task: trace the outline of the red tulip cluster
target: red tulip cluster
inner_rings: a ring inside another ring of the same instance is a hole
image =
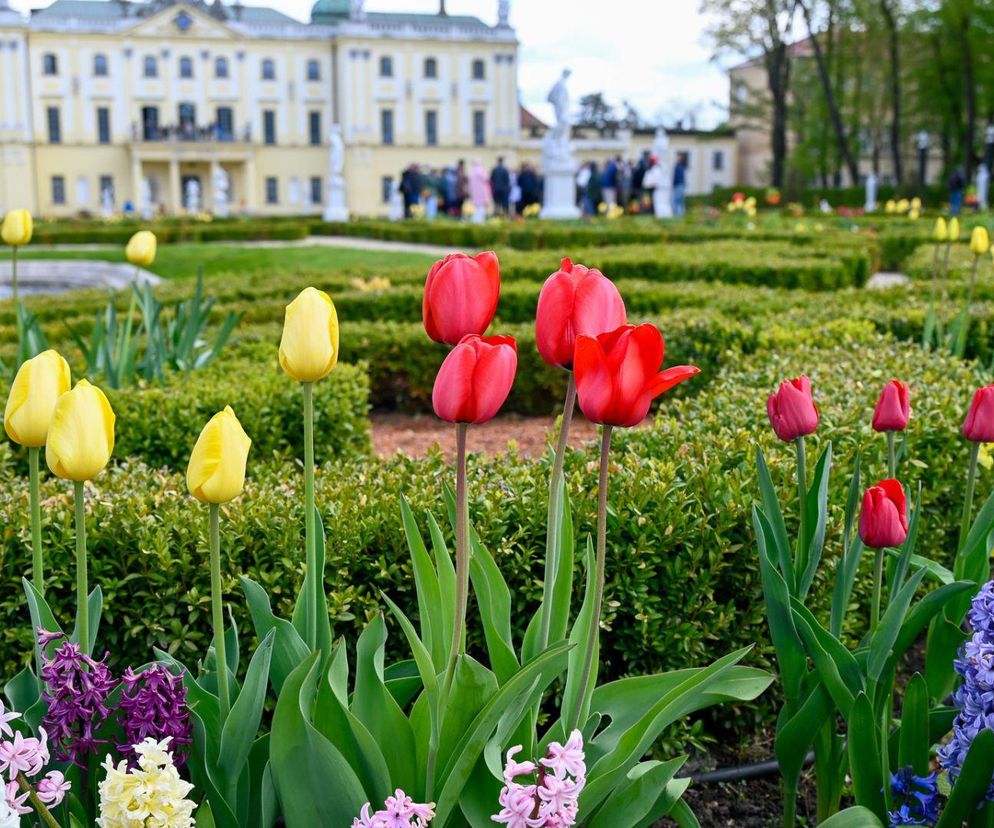
[[[649,324],[628,326],[624,303],[615,285],[598,270],[574,264],[567,258],[544,284],[539,297],[536,324],[536,344],[543,359],[551,365],[574,371],[580,408],[592,422],[615,426],[635,426],[645,418],[652,400],[670,388],[699,372],[694,366],[681,366],[660,371],[664,353],[663,337],[655,326]],[[517,368],[516,340],[507,336],[482,337],[494,317],[500,292],[499,266],[496,254],[489,252],[472,257],[455,253],[434,264],[427,276],[423,302],[423,321],[429,338],[455,346],[440,367],[433,390],[433,407],[440,419],[455,423],[483,423],[494,417],[508,396]]]

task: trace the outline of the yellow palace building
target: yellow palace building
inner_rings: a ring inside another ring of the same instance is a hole
[[[209,210],[221,201],[233,213],[274,214],[322,213],[327,205],[330,181],[340,169],[351,213],[383,214],[400,171],[412,162],[439,167],[478,157],[489,167],[500,154],[515,157],[521,131],[517,89],[517,39],[508,22],[509,0],[498,0],[496,24],[445,13],[443,1],[438,14],[367,13],[361,0],[317,0],[308,23],[302,23],[272,8],[199,0],[59,0],[25,19],[0,0],[0,212],[16,206],[46,216],[154,211]]]

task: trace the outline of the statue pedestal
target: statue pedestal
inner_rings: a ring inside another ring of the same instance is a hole
[[[349,213],[346,200],[345,183],[343,176],[330,176],[328,182],[328,188],[327,201],[323,215],[324,220],[330,222],[341,222],[349,220]]]
[[[576,170],[572,155],[567,146],[564,153],[563,148],[547,144],[543,149],[544,195],[540,218],[559,220],[578,219],[581,214],[576,202]]]
[[[672,188],[665,183],[656,187],[653,191],[653,200],[654,216],[657,218],[673,218],[672,201]],[[665,181],[666,177],[666,173],[664,170],[663,175]]]

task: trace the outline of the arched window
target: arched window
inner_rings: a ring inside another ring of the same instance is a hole
[[[319,81],[321,77],[321,70],[320,63],[317,59],[312,59],[307,62],[306,76],[308,81]]]
[[[472,78],[475,80],[484,80],[486,76],[485,62],[481,59],[475,59],[472,64]]]
[[[424,65],[424,78],[433,79],[438,77],[438,68],[437,61],[434,57],[425,58]]]
[[[57,56],[53,53],[47,53],[43,55],[43,75],[52,76],[58,75],[58,63]]]
[[[229,76],[229,66],[227,58],[223,56],[215,57],[215,77],[219,79],[227,79]]]
[[[93,59],[93,75],[96,77],[104,77],[108,76],[108,61],[106,55],[102,54],[96,54]]]
[[[392,57],[384,55],[379,58],[379,76],[383,78],[393,78],[393,64]]]
[[[143,76],[147,78],[154,78],[158,77],[158,66],[157,57],[150,55],[144,56],[143,65]]]
[[[272,59],[267,58],[262,61],[261,68],[261,76],[262,80],[270,81],[275,80],[276,76],[275,64]]]
[[[180,57],[179,66],[179,73],[181,78],[188,79],[193,78],[194,74],[193,62],[192,58],[186,56]]]

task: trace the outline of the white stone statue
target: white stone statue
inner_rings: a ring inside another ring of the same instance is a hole
[[[197,213],[200,209],[200,185],[196,178],[191,178],[187,180],[185,191],[185,208],[190,213]]]
[[[329,153],[328,158],[329,170],[327,192],[327,201],[323,216],[326,221],[347,221],[349,217],[346,195],[346,187],[344,175],[345,147],[340,125],[334,124],[329,134]]]
[[[986,164],[981,163],[977,171],[976,183],[978,199],[978,208],[982,211],[987,211],[989,204],[990,172]]]
[[[228,176],[225,170],[219,164],[215,166],[212,177],[213,199],[213,209],[214,215],[224,218],[229,215],[229,191],[230,185]]]
[[[352,20],[361,21],[365,19],[364,0],[352,0],[351,7],[351,12],[350,16]]]
[[[579,217],[580,212],[576,204],[576,188],[575,183],[576,167],[570,142],[571,125],[570,116],[570,99],[566,83],[571,73],[569,69],[564,69],[561,77],[549,92],[547,99],[554,107],[556,122],[543,139],[542,162],[545,184],[541,217],[553,219],[571,219]]]
[[[140,205],[141,215],[145,221],[150,221],[153,217],[152,190],[151,183],[148,177],[142,177],[141,183],[140,196],[141,203]]]
[[[393,179],[391,183],[389,201],[388,217],[390,221],[402,221],[404,218],[404,206],[402,192],[401,194],[397,180]]]
[[[655,218],[669,218],[673,217],[672,192],[672,176],[670,172],[669,155],[669,141],[668,136],[664,128],[660,126],[656,131],[652,149],[652,153],[656,160],[649,172],[656,171],[649,180],[656,182],[653,192],[653,205]]]
[[[89,204],[89,182],[86,176],[81,176],[77,177],[76,186],[76,201],[79,208],[84,209],[88,208]]]
[[[114,210],[114,202],[113,195],[110,188],[105,187],[102,191],[101,196],[101,213],[104,218],[109,218],[113,216]]]
[[[510,0],[498,0],[498,27],[503,28],[508,28],[510,25],[509,21],[510,9]]]
[[[295,206],[299,204],[301,200],[301,191],[299,179],[295,176],[291,176],[288,185],[288,203]]]
[[[865,187],[865,196],[864,213],[871,213],[876,210],[877,202],[877,190],[878,184],[876,174],[872,171],[866,176]]]

